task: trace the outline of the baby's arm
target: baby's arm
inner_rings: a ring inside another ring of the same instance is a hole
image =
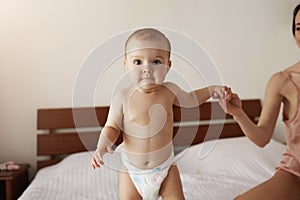
[[[103,158],[104,154],[107,153],[113,153],[112,146],[117,139],[119,135],[119,131],[113,128],[114,127],[105,126],[101,132],[97,147],[97,148],[94,153],[92,160],[92,166],[95,170],[95,168],[100,168],[100,165],[104,165]]]
[[[95,152],[94,153],[92,160],[92,165],[93,169],[98,168],[100,168],[100,165],[104,165],[103,158],[104,154],[107,153],[113,153],[112,146],[116,141],[119,136],[121,131],[120,127],[122,123],[123,115],[122,106],[122,102],[120,96],[118,95],[113,101],[110,107],[109,113],[108,114],[107,121],[104,127],[101,132],[97,146],[97,148]]]
[[[191,92],[187,92],[183,90],[176,85],[172,83],[167,83],[167,87],[174,93],[176,97],[174,103],[175,105],[183,107],[195,107],[200,105],[207,101],[210,98],[220,99],[221,101],[228,102],[231,97],[231,89],[225,86],[218,86],[216,85],[210,86],[196,90]]]

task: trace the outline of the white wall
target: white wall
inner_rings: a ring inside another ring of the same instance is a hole
[[[21,163],[31,163],[31,175],[35,169],[36,155],[36,112],[37,108],[72,106],[73,87],[77,74],[82,64],[89,54],[98,44],[119,33],[138,27],[154,26],[178,31],[192,38],[204,47],[218,67],[224,83],[228,85],[243,98],[263,98],[264,87],[271,74],[298,61],[298,50],[294,42],[291,32],[291,24],[292,10],[299,1],[293,0],[222,0],[188,0],[184,1],[174,0],[154,0],[150,1],[130,0],[123,1],[99,0],[87,1],[79,0],[43,1],[29,0],[25,1],[7,0],[0,0],[0,89],[1,93],[0,114],[0,162],[11,160]],[[101,93],[103,98],[98,99],[99,104],[108,104],[112,92],[106,91]],[[198,79],[193,79],[193,87],[197,87]]]

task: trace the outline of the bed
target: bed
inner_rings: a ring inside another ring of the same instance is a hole
[[[196,200],[200,199],[209,200],[229,200],[241,193],[271,177],[275,171],[275,167],[279,164],[285,145],[273,140],[263,149],[257,147],[246,138],[237,124],[230,116],[225,114],[216,102],[207,102],[199,107],[186,109],[174,106],[174,146],[176,163],[179,169],[185,196],[187,200]],[[90,163],[93,151],[96,147],[97,142],[101,129],[105,123],[109,107],[91,107],[89,108],[61,108],[39,109],[37,113],[37,123],[39,132],[37,136],[37,154],[40,159],[37,163],[38,170],[32,182],[19,199],[26,200],[54,199],[59,200],[72,199],[77,200],[111,200],[118,199],[118,170],[121,165],[120,156],[117,152],[104,157],[105,165],[99,170],[92,170]],[[252,121],[257,122],[261,109],[261,103],[259,99],[243,99],[243,108]],[[122,142],[123,138],[119,137],[116,146]]]

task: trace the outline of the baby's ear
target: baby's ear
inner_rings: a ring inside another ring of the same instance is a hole
[[[127,69],[127,60],[125,58],[123,62],[125,69]]]
[[[168,67],[170,68],[172,64],[172,61],[170,59],[168,62]]]

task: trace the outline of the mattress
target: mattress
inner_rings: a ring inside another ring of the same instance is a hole
[[[182,181],[184,194],[187,200],[231,200],[236,196],[271,177],[275,172],[275,167],[279,164],[282,154],[286,146],[273,140],[264,148],[260,148],[251,143],[246,137],[238,137],[240,138],[222,139],[207,142],[189,147],[175,156],[176,162],[179,169]],[[118,190],[118,177],[121,164],[119,153],[110,154],[104,157],[105,165],[101,169],[93,170],[90,164],[92,156],[92,152],[82,152],[70,155],[58,164],[39,170],[32,182],[19,199],[22,200],[64,200],[68,199],[77,200],[115,200],[119,199]]]

